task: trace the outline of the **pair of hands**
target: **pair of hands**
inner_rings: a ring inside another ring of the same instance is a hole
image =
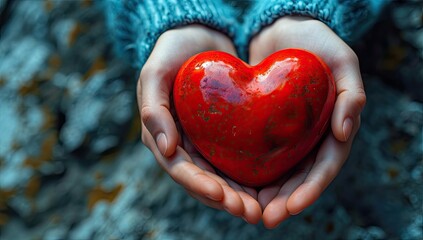
[[[322,58],[331,69],[335,79],[337,91],[337,97],[331,121],[331,131],[323,140],[319,148],[290,173],[274,183],[259,190],[241,185],[219,174],[195,149],[183,133],[174,118],[174,114],[170,99],[174,79],[180,67],[188,58],[203,51],[218,50],[230,53],[236,56],[236,51],[230,39],[225,35],[200,25],[192,25],[177,29],[170,30],[161,35],[141,72],[137,92],[138,101],[142,123],[142,141],[153,153],[156,159],[163,169],[193,197],[208,206],[226,211],[235,216],[241,217],[249,223],[256,224],[262,219],[266,228],[273,228],[292,215],[298,214],[313,203],[336,176],[347,158],[355,135],[360,125],[360,114],[365,104],[366,99],[359,69],[358,60],[354,52],[330,29],[319,21],[304,17],[287,17],[280,19],[265,29],[250,42],[250,65],[256,65],[273,52],[287,48],[301,48],[313,52]]]

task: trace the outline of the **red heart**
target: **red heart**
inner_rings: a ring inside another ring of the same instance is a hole
[[[183,130],[197,149],[212,165],[237,182],[249,186],[262,186],[279,178],[307,155],[317,143],[327,128],[335,100],[335,87],[333,77],[327,65],[312,53],[298,49],[286,49],[274,53],[256,66],[250,66],[228,53],[213,51],[201,53],[190,58],[180,69],[174,84],[173,95],[176,111]]]

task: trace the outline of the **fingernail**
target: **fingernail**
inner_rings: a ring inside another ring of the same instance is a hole
[[[207,194],[206,193],[206,197],[211,200],[215,201],[219,201],[220,200],[216,198],[211,195]]]
[[[164,157],[167,150],[168,144],[166,136],[164,133],[160,133],[156,138],[156,143],[160,152]]]
[[[289,214],[293,216],[296,215],[300,214],[303,210],[301,210],[297,212],[291,213],[290,211]]]
[[[352,131],[353,126],[353,122],[351,118],[349,117],[345,119],[343,125],[343,132],[345,141],[349,141],[348,140]]]

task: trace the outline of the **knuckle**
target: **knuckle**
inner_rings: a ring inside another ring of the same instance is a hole
[[[151,138],[150,134],[146,128],[143,128],[141,131],[141,140],[144,145],[149,149],[151,150],[149,151],[153,151],[151,147]]]
[[[150,59],[152,60],[146,62],[140,73],[140,77],[139,79],[141,83],[145,83],[152,80],[157,79],[166,79],[174,70],[174,63],[168,59],[160,59],[154,58],[156,59]]]
[[[366,105],[367,99],[364,89],[361,88],[357,93],[356,99],[356,103],[358,107],[360,110],[361,111],[364,107]]]
[[[185,183],[183,177],[181,176],[185,176],[188,174],[178,165],[180,164],[174,164],[176,165],[171,165],[171,166],[168,173],[173,180],[180,185],[184,186],[188,191],[193,191],[191,184],[193,184],[192,180],[187,182],[189,183]]]
[[[329,166],[326,172],[327,176],[329,176],[329,180],[326,180],[326,182],[331,181],[330,179],[334,179],[332,178],[335,177],[338,173],[340,169],[339,168],[338,164],[333,164]],[[337,159],[332,159],[335,160]]]
[[[151,121],[154,117],[154,112],[153,112],[151,107],[147,106],[142,106],[141,111],[141,120],[146,126],[147,128],[147,123]]]
[[[355,64],[357,66],[359,65],[359,61],[358,57],[352,49],[348,47],[345,48],[339,52],[338,57],[341,63]]]

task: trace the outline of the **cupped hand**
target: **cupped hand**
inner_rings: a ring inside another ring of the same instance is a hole
[[[229,38],[223,34],[201,25],[190,25],[185,27],[169,30],[162,34],[156,43],[152,52],[141,71],[137,91],[137,96],[142,125],[142,141],[153,153],[157,161],[174,180],[186,189],[189,194],[201,202],[213,208],[225,210],[233,215],[243,217],[248,223],[256,223],[260,220],[262,212],[257,199],[257,192],[251,188],[244,187],[216,173],[212,167],[198,153],[178,128],[174,118],[170,97],[175,77],[181,65],[189,58],[198,53],[209,50],[219,50],[236,55],[234,47]]]
[[[357,57],[350,47],[345,43],[328,27],[320,21],[305,17],[293,16],[287,16],[281,18],[268,27],[262,30],[260,34],[253,38],[250,44],[250,65],[256,65],[273,52],[287,48],[299,48],[311,51],[324,60],[332,71],[336,84],[337,96],[331,120],[331,128],[316,151],[308,156],[289,176],[285,176],[276,183],[265,187],[258,192],[258,199],[263,210],[263,221],[265,226],[269,228],[275,227],[290,216],[299,213],[318,199],[320,195],[336,176],[348,157],[354,137],[360,127],[360,114],[365,104],[366,100]]]

